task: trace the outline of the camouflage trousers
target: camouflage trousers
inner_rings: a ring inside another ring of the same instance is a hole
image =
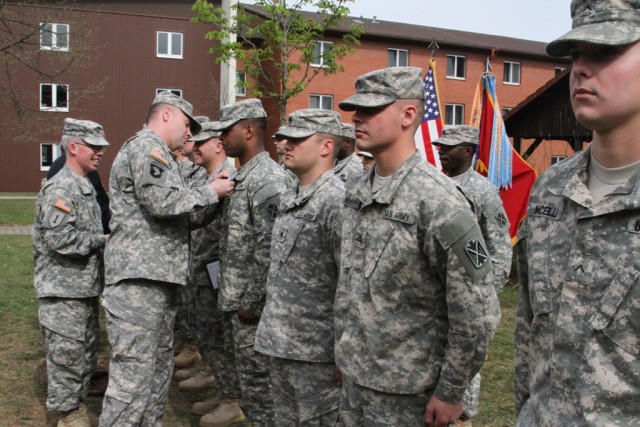
[[[335,365],[331,363],[316,363],[271,357],[271,379],[275,418],[275,424],[279,427],[324,427],[334,427],[337,421],[340,398],[340,388],[335,375]]]
[[[478,413],[478,408],[480,396],[481,375],[478,372],[471,381],[469,385],[465,391],[463,398],[463,415],[469,418],[475,417]]]
[[[252,423],[265,427],[269,427],[274,425],[273,403],[271,393],[271,383],[269,369],[269,357],[254,351],[255,333],[257,329],[257,324],[247,324],[240,321],[235,311],[224,313],[225,345],[225,351],[233,347],[235,366],[235,372],[240,388],[240,406],[245,415]]]
[[[174,330],[175,338],[178,344],[196,344],[198,339],[198,333],[196,329],[196,321],[194,312],[195,306],[196,290],[196,286],[190,279],[186,286],[178,286],[176,292],[177,310]]]
[[[100,427],[151,426],[161,426],[164,412],[164,406],[168,396],[173,364],[173,330],[176,311],[175,295],[176,285],[167,283],[136,279],[130,279],[105,287],[103,305],[105,309],[108,336],[111,347],[111,356],[108,387],[105,394],[100,421]]]
[[[424,426],[424,418],[426,406],[432,394],[432,390],[426,393],[402,395],[382,392],[367,388],[354,383],[352,379],[344,376],[339,411],[340,421],[344,427],[369,426],[373,427]]]
[[[46,355],[48,394],[46,404],[48,409],[52,411],[68,411],[76,408],[87,396],[87,388],[92,374],[95,370],[99,346],[99,323],[98,316],[99,302],[97,297],[72,299],[68,298],[39,298],[39,318]]]
[[[214,371],[219,392],[224,396],[236,399],[240,398],[240,390],[237,376],[234,368],[234,353],[230,330],[228,341],[229,349],[225,352],[225,332],[223,326],[223,313],[217,307],[217,295],[209,283],[207,278],[203,277],[207,286],[197,285],[194,301],[194,312],[195,328],[197,332],[197,341],[202,357],[202,363],[205,367],[210,368]]]

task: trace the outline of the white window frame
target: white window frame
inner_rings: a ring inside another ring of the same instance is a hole
[[[324,55],[329,49],[326,48],[326,46],[333,46],[335,43],[328,41],[314,41],[314,56],[310,65],[313,67],[325,67],[327,66],[324,61]],[[316,46],[319,46],[320,54],[318,58],[319,62],[312,62],[316,60],[315,49]]]
[[[567,156],[565,155],[552,155],[551,158],[551,165],[553,165],[562,161],[566,160]]]
[[[156,40],[156,55],[158,58],[179,59],[183,59],[184,38],[184,34],[179,32],[165,31],[157,31]],[[180,54],[172,54],[173,40],[173,35],[180,35]],[[166,35],[167,39],[167,53],[160,53],[160,40],[161,34]]]
[[[65,51],[69,51],[70,37],[70,28],[69,24],[58,23],[54,23],[40,22],[40,50]],[[60,42],[58,39],[58,35],[66,32],[66,46],[59,46]],[[51,45],[45,45],[44,42],[43,37],[45,33],[50,33],[51,37]],[[51,26],[51,29],[46,29],[47,26]],[[60,31],[61,28],[65,28],[65,31]]]
[[[464,104],[450,104],[445,104],[445,125],[460,125],[464,124],[464,120],[465,108]],[[460,120],[458,121],[455,119],[459,111],[460,115]],[[450,113],[449,111],[450,107],[453,111]]]
[[[156,95],[157,95],[164,91],[169,91],[174,94],[180,97],[182,97],[182,89],[172,88],[157,88],[156,91]]]
[[[47,171],[50,169],[50,165],[44,165],[44,160],[43,156],[44,152],[44,147],[51,147],[52,152],[51,161],[51,165],[62,153],[60,146],[60,144],[56,143],[40,143],[40,154],[39,159],[40,167],[40,171]]]
[[[40,102],[40,111],[57,112],[69,112],[70,95],[69,90],[69,85],[64,84],[46,83],[40,83],[40,92],[39,96]],[[52,105],[51,107],[43,105],[43,98],[42,100],[43,88],[46,86],[51,86],[51,101]],[[58,87],[65,87],[67,97],[66,102],[66,106],[58,106]]]
[[[555,74],[556,76],[562,73],[565,69],[565,67],[555,67]]]
[[[513,108],[509,107],[503,107],[501,108],[502,112],[502,116],[504,116]]]
[[[400,67],[409,65],[409,49],[388,48],[387,53],[388,51],[388,67]],[[400,65],[401,53],[406,53],[406,63]],[[393,59],[394,59],[393,64],[391,56],[392,54],[394,55]]]
[[[334,98],[333,95],[319,94],[310,94],[309,97],[309,104],[310,108],[317,108],[324,109],[333,110],[333,102]],[[330,99],[330,108],[323,108],[322,106],[325,99]],[[316,98],[317,100],[317,105],[319,106],[313,106],[312,98],[313,99]]]
[[[247,95],[247,90],[246,86],[242,85],[240,86],[236,85],[235,94],[238,97],[246,97]],[[246,73],[242,72],[236,72],[236,83],[246,83]]]
[[[509,85],[521,85],[521,63],[513,61],[505,61],[504,64],[503,83]],[[517,76],[515,75],[514,69],[517,64]],[[518,78],[516,82],[516,77]]]
[[[446,75],[447,79],[466,80],[466,56],[462,55],[447,55],[447,71]],[[454,66],[453,74],[450,74],[449,70],[449,66],[450,59],[454,60]],[[460,65],[459,63],[462,59],[464,62],[462,66],[463,67],[462,72],[462,77],[458,76],[459,72]]]

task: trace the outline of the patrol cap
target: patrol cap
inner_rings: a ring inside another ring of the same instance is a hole
[[[79,137],[88,144],[96,146],[107,146],[111,144],[102,136],[103,127],[99,124],[95,122],[87,120],[81,120],[70,118],[66,118],[64,121],[63,132],[63,136]]]
[[[217,126],[217,122],[208,121],[201,124],[202,128],[200,132],[195,136],[191,136],[190,140],[197,144],[204,142],[212,138],[218,138],[221,134],[220,130],[215,130],[216,126]]]
[[[572,30],[546,45],[546,51],[550,56],[559,57],[568,55],[572,42],[582,42],[605,45],[624,45],[632,43],[640,39],[640,0],[573,0],[570,7],[572,22]]]
[[[465,143],[469,143],[475,145],[479,145],[479,128],[477,127],[466,125],[448,125],[443,128],[442,136],[433,142],[434,145],[456,146]]]
[[[264,109],[260,100],[256,99],[247,99],[222,107],[220,111],[220,121],[216,122],[216,130],[222,131],[232,126],[236,123],[241,120],[247,119],[267,117],[266,111]]]
[[[391,104],[398,99],[424,99],[424,83],[422,80],[422,69],[415,67],[391,67],[378,70],[359,76],[356,80],[355,85],[356,93],[339,104],[340,108],[345,111],[353,111],[359,108],[373,108],[380,107]]]
[[[280,126],[277,130],[272,136],[272,139],[276,140],[280,140],[284,138],[278,133],[286,126]]]
[[[169,91],[163,91],[158,93],[153,102],[152,105],[159,104],[168,104],[174,106],[178,108],[189,118],[190,124],[190,128],[192,135],[196,135],[200,131],[201,127],[200,123],[193,117],[193,108],[191,104],[182,98]]]
[[[373,155],[369,152],[365,151],[358,151],[356,154],[360,156],[361,156],[373,159]]]
[[[334,111],[323,109],[315,109],[312,108],[295,111],[289,115],[286,126],[280,128],[276,134],[276,138],[291,138],[293,139],[306,138],[318,132],[325,133],[337,136],[341,136],[340,123],[340,114]]]
[[[340,126],[341,136],[348,139],[352,139],[354,140],[356,139],[355,134],[355,127],[353,124],[347,123],[341,123]]]
[[[209,117],[207,116],[199,115],[201,116],[195,116],[194,119],[198,122],[202,124],[210,121]]]

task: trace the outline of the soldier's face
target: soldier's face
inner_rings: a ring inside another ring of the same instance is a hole
[[[220,138],[224,150],[227,156],[232,157],[240,157],[246,148],[246,143],[244,135],[244,126],[242,121],[236,123],[232,126],[222,131]]]
[[[355,111],[352,117],[352,120],[355,126],[356,142],[356,147],[360,150],[375,153],[394,142],[400,133],[401,115],[396,102],[386,106],[375,108],[360,108]]]
[[[219,151],[220,143],[220,139],[216,138],[211,138],[200,144],[195,144],[192,151],[193,155],[193,162],[198,165],[207,168],[216,160],[216,156]]]
[[[173,151],[182,148],[184,144],[192,135],[190,129],[190,123],[189,119],[182,111],[175,107],[171,107],[171,113],[170,118],[167,123],[168,128],[169,140],[167,144],[170,150]]]
[[[582,43],[577,43],[569,50],[573,60],[573,66],[570,76],[570,94],[572,107],[578,121],[586,127],[602,133],[632,123],[640,123],[640,80],[637,76],[637,71],[640,67],[640,41],[630,45],[620,46],[610,46]]]
[[[321,157],[320,153],[321,145],[321,139],[316,133],[307,138],[287,139],[283,140],[285,152],[284,163],[286,168],[291,170],[298,176],[312,169],[317,164]]]
[[[88,144],[78,137],[71,142],[74,146],[74,151],[77,162],[85,173],[96,171],[98,167],[101,163],[102,157],[105,151],[106,147],[102,146],[97,146]]]

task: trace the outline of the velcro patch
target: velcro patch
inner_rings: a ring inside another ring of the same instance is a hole
[[[563,208],[551,205],[539,204],[535,206],[532,216],[540,216],[558,220],[562,218]]]
[[[387,219],[400,222],[405,223],[410,225],[415,223],[415,218],[412,214],[405,212],[398,211],[394,211],[390,209],[386,209],[384,212],[384,218]]]
[[[54,202],[53,206],[59,209],[68,214],[71,212],[72,208],[72,204],[67,200],[61,197]]]
[[[502,213],[498,213],[495,217],[496,221],[501,228],[503,228],[508,224],[508,220],[504,214]]]
[[[304,219],[308,221],[315,221],[316,217],[316,213],[312,212],[304,211],[300,211],[295,214],[296,219],[297,218],[301,218]]]
[[[488,260],[488,255],[487,251],[483,246],[479,238],[476,237],[466,243],[464,248],[467,255],[476,269],[480,269]]]
[[[164,157],[164,153],[159,149],[155,148],[152,148],[149,154],[150,156],[151,157],[157,160],[167,166],[169,165],[169,160]]]
[[[344,202],[345,205],[355,209],[359,209],[361,205],[361,203],[357,198],[351,197],[345,197]]]
[[[270,202],[265,205],[264,210],[265,215],[272,223],[277,217],[279,212],[279,208],[278,204],[274,202]]]

